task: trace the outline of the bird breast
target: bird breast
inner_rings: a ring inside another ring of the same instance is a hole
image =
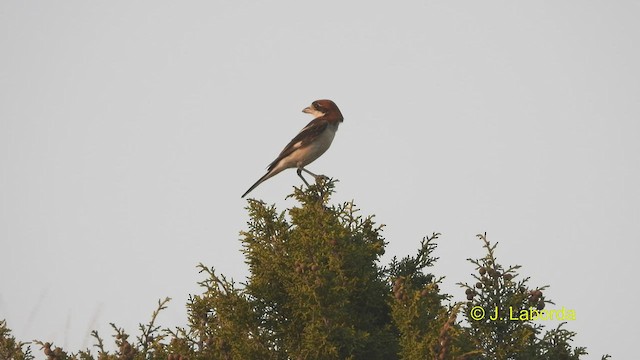
[[[291,167],[304,167],[314,161],[327,151],[333,140],[339,124],[335,123],[336,124],[329,124],[325,131],[324,131],[311,143],[306,146],[300,148],[295,151],[288,157],[287,162],[293,166]]]

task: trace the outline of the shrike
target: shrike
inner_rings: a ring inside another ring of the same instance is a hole
[[[263,182],[284,170],[290,168],[297,168],[297,173],[308,187],[309,185],[302,175],[302,170],[315,178],[320,177],[305,169],[305,166],[311,163],[325,153],[330,146],[340,123],[343,122],[343,117],[340,111],[334,102],[330,100],[317,100],[301,111],[314,116],[314,119],[301,130],[289,143],[282,151],[278,157],[269,165],[267,173],[263,176],[242,195],[242,199],[250,192]]]

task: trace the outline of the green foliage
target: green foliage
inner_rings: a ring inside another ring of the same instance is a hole
[[[256,312],[264,327],[268,349],[280,353],[277,358],[350,358],[387,359],[395,353],[395,343],[386,296],[387,285],[376,263],[384,251],[384,242],[371,217],[360,217],[351,204],[327,207],[328,196],[334,185],[328,182],[326,187],[304,192],[297,190],[295,196],[303,205],[289,210],[290,221],[286,220],[284,214],[277,214],[274,208],[257,201],[250,201],[249,211],[253,220],[249,224],[249,231],[243,233],[244,250],[251,274],[245,289],[254,302]]]
[[[582,347],[571,349],[569,343],[576,334],[561,328],[563,323],[556,329],[543,333],[543,325],[534,322],[548,304],[555,304],[546,298],[543,292],[548,286],[529,289],[528,285],[529,277],[521,278],[518,272],[520,266],[505,267],[498,263],[495,254],[497,243],[492,245],[483,233],[477,237],[483,241],[483,246],[487,252],[486,256],[480,259],[468,259],[475,267],[477,273],[472,274],[476,284],[459,283],[465,290],[467,300],[464,312],[469,326],[466,330],[465,343],[471,342],[475,348],[483,349],[483,354],[471,358],[481,359],[579,359],[580,355],[587,355],[586,349]]]
[[[394,324],[398,330],[399,357],[405,359],[449,359],[451,354],[465,356],[465,349],[450,346],[451,337],[457,337],[460,329],[454,325],[459,308],[459,304],[450,309],[443,305],[443,301],[449,299],[448,295],[440,293],[438,284],[442,281],[443,277],[436,279],[433,274],[425,273],[426,268],[433,266],[437,259],[431,255],[436,248],[435,241],[440,234],[435,233],[430,237],[423,238],[416,257],[408,256],[399,261],[394,257],[387,272],[392,283],[391,305]]]
[[[11,330],[7,327],[6,320],[0,320],[0,359],[5,360],[31,360],[35,358],[30,354],[30,349],[26,343],[18,342],[15,339],[11,334]]]
[[[496,261],[495,246],[479,234],[488,255],[480,259],[469,259],[475,268],[472,284],[459,283],[466,290],[467,302],[452,302],[452,296],[441,292],[439,287],[444,277],[435,275],[429,271],[438,259],[434,254],[439,233],[423,239],[415,255],[392,260],[386,268],[379,263],[387,245],[381,234],[382,226],[374,224],[372,216],[362,216],[352,203],[329,205],[329,199],[335,184],[334,180],[322,180],[305,190],[295,189],[293,196],[299,204],[283,213],[258,200],[249,200],[247,209],[250,216],[247,230],[240,233],[243,250],[250,273],[246,283],[238,284],[204,265],[197,266],[205,279],[199,282],[203,293],[190,296],[187,304],[188,324],[185,328],[164,329],[156,324],[156,317],[167,305],[169,298],[159,301],[149,323],[139,326],[140,335],[133,340],[124,330],[113,324],[115,349],[112,353],[105,348],[103,339],[94,331],[96,355],[88,349],[70,354],[50,343],[38,342],[49,360],[84,359],[101,360],[312,359],[578,359],[587,353],[584,347],[570,347],[575,333],[564,329],[562,324],[555,329],[547,331],[532,319],[510,319],[508,309],[539,311],[552,302],[546,297],[547,286],[528,288],[528,278],[519,276],[519,266],[504,267]],[[33,359],[22,343],[15,343],[3,321],[0,325],[0,355],[4,359]],[[479,319],[474,313],[481,308],[485,316]],[[490,320],[496,308],[500,317]]]

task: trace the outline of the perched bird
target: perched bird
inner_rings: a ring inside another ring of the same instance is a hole
[[[302,170],[316,178],[320,177],[305,169],[305,166],[309,164],[321,156],[330,146],[340,123],[343,122],[343,117],[340,111],[334,102],[330,100],[317,100],[301,111],[314,116],[314,119],[303,128],[289,143],[282,151],[278,157],[269,165],[267,173],[263,176],[242,195],[242,199],[250,192],[263,182],[284,170],[290,168],[297,168],[297,173],[308,187],[309,185],[302,175]]]

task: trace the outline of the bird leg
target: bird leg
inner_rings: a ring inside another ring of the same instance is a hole
[[[329,179],[324,175],[317,175],[304,168],[299,168],[299,170],[303,171],[307,173],[315,178],[315,179],[317,183],[319,179]]]
[[[301,167],[297,169],[297,173],[298,175],[303,181],[306,185],[308,187],[310,186],[306,180],[302,175],[302,170],[308,172],[307,170]]]

